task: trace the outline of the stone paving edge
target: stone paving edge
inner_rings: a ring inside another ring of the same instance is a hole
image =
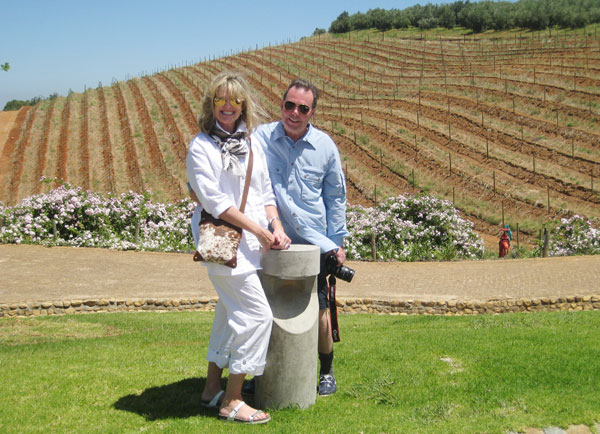
[[[489,300],[485,301],[475,300],[404,300],[364,298],[339,298],[336,303],[340,312],[349,314],[360,313],[403,315],[466,315],[548,311],[571,311],[600,310],[600,294],[596,295],[577,295],[562,297],[549,297]],[[102,312],[154,311],[213,311],[219,297],[204,296],[196,298],[166,298],[162,299],[144,298],[126,298],[120,299],[110,298],[37,302],[24,302],[0,304],[0,318],[76,314]]]

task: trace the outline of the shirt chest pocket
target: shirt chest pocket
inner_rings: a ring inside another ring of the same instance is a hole
[[[300,178],[302,197],[304,201],[315,201],[321,196],[322,188],[323,188],[324,172],[319,169],[311,167],[305,167],[299,174]]]

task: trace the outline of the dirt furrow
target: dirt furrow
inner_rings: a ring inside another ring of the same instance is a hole
[[[35,112],[30,106],[25,106],[19,110],[4,146],[2,154],[0,157],[0,195],[1,193],[0,202],[13,203],[16,199],[13,189],[17,187],[19,183],[20,173],[19,167],[22,168],[22,163],[23,153],[21,149],[23,145],[27,140]],[[31,109],[32,115],[27,117]]]
[[[180,70],[175,69],[170,71],[172,73],[182,82],[185,87],[191,91],[193,96],[197,102],[201,103],[203,96],[203,90],[199,87],[189,78],[187,73],[188,69],[184,68]],[[197,126],[196,121],[196,116],[194,116],[194,125]]]
[[[82,184],[82,188],[86,190],[90,190],[90,164],[89,141],[89,127],[88,104],[88,91],[85,91],[82,96],[81,113],[81,122],[79,151],[80,155],[80,177]]]
[[[126,166],[130,184],[135,191],[140,192],[144,192],[144,185],[141,170],[139,165],[137,153],[133,139],[130,124],[122,91],[119,83],[116,83],[112,86],[115,94],[121,129],[121,133],[126,155]]]
[[[160,92],[156,84],[150,77],[146,76],[141,79],[142,81],[148,88],[159,108],[167,134],[168,140],[173,152],[181,163],[185,162],[186,152],[185,141],[181,132],[178,127],[168,104]],[[137,104],[137,98],[136,103],[138,108],[138,112],[143,109],[147,111],[145,105]],[[147,120],[150,121],[150,126],[153,126],[148,114]],[[156,141],[156,147],[158,147],[158,141],[156,138],[156,134],[154,134]],[[162,160],[162,155],[160,159]]]
[[[65,100],[61,114],[60,133],[56,156],[57,160],[56,175],[57,180],[68,181],[67,176],[67,169],[66,171],[68,154],[67,146],[69,134],[69,123],[71,100],[71,94]]]
[[[50,131],[50,127],[55,104],[56,104],[57,98],[50,101],[46,110],[46,115],[41,135],[42,139],[40,146],[38,147],[37,158],[34,171],[34,183],[33,190],[34,194],[40,194],[42,185],[40,181],[44,174],[44,170],[46,166],[47,150]]]
[[[193,132],[194,134],[198,131],[198,127],[195,116],[192,111],[190,103],[186,99],[184,95],[178,87],[176,87],[169,77],[163,73],[156,75],[156,78],[164,85],[175,100],[176,100],[185,123],[189,131]]]
[[[148,148],[148,156],[152,166],[154,173],[159,175],[160,186],[164,186],[171,197],[176,198],[181,197],[181,191],[178,183],[171,172],[167,170],[154,128],[144,99],[137,84],[133,80],[129,80],[127,84],[133,96],[134,101],[139,118],[142,125],[142,131],[145,142]]]
[[[100,145],[102,149],[103,163],[103,167],[107,175],[107,180],[108,191],[112,192],[116,192],[116,189],[113,157],[112,152],[112,144],[110,139],[108,122],[108,118],[105,95],[103,88],[97,88],[97,94],[100,108],[101,140]]]

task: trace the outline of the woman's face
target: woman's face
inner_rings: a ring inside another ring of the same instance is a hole
[[[236,121],[240,118],[242,112],[243,102],[234,100],[230,101],[229,92],[226,90],[219,89],[216,94],[213,100],[213,107],[215,118],[219,122],[220,126],[228,132],[231,133],[235,132]]]

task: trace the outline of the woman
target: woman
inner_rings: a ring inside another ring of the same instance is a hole
[[[243,229],[243,236],[238,250],[237,265],[234,269],[215,263],[203,263],[208,269],[208,274],[219,296],[209,342],[207,381],[201,397],[203,405],[214,408],[220,403],[219,418],[252,424],[269,422],[270,416],[245,404],[242,399],[241,388],[246,375],[261,375],[264,369],[272,322],[272,314],[256,271],[260,266],[261,247],[265,252],[271,248],[288,248],[290,242],[280,223],[268,173],[265,156],[260,145],[251,146],[249,136],[254,127],[258,125],[260,107],[255,101],[245,80],[238,73],[221,73],[212,80],[205,93],[199,122],[201,131],[191,142],[186,162],[189,184],[199,203],[192,218],[192,228],[196,244],[198,240],[200,214],[203,207],[209,213]],[[250,187],[244,214],[239,209],[250,147],[254,157]],[[221,374],[226,366],[230,372],[225,393],[221,389]],[[266,228],[272,226],[273,234]]]

